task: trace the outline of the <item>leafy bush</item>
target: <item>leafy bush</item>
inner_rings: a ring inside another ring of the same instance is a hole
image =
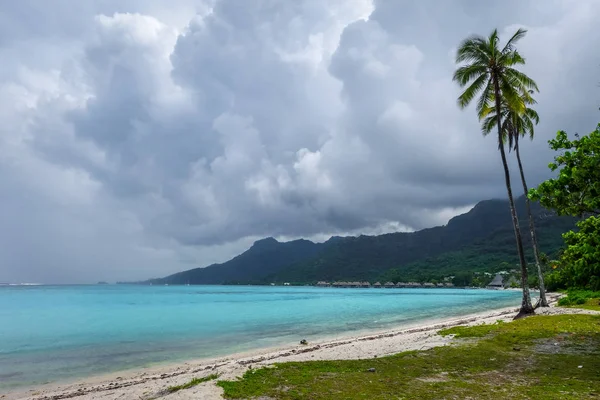
[[[560,272],[561,271],[554,271],[549,273],[544,276],[544,280],[547,291],[554,291],[564,289],[566,289],[566,283]]]
[[[564,131],[558,132],[556,138],[549,141],[550,147],[559,153],[554,157],[554,162],[549,165],[551,170],[558,172],[556,178],[545,181],[538,188],[529,190],[529,199],[538,201],[546,207],[555,209],[559,215],[569,215],[585,218],[577,223],[577,229],[563,234],[566,247],[560,258],[561,269],[553,273],[550,286],[573,288],[585,288],[600,291],[600,181],[598,177],[598,167],[600,163],[600,123],[595,131],[581,137],[577,135],[575,140],[570,140]]]
[[[558,304],[560,306],[566,306],[581,305],[586,303],[588,299],[600,298],[600,291],[578,290],[572,290],[568,292],[566,297],[559,299]]]
[[[585,304],[586,300],[586,298],[580,296],[576,296],[571,299],[571,304],[576,305],[578,305]]]
[[[568,297],[564,297],[559,299],[558,304],[560,306],[570,306],[571,304],[571,302],[569,298]]]
[[[600,218],[592,216],[577,223],[578,232],[570,231],[563,235],[567,247],[561,257],[561,263],[566,266],[563,271],[563,277],[566,281],[567,287],[585,287],[594,290],[600,290]]]

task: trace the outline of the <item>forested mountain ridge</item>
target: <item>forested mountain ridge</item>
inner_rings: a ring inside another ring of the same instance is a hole
[[[452,218],[446,225],[408,233],[393,233],[375,236],[333,237],[325,243],[314,243],[307,240],[297,240],[283,243],[271,238],[256,241],[250,249],[227,262],[182,272],[160,279],[154,279],[147,282],[155,284],[262,284],[274,282],[313,283],[320,280],[341,280],[416,279],[427,280],[466,270],[477,271],[495,270],[500,266],[516,262],[517,258],[508,202],[501,200],[487,200],[479,203],[467,213]],[[532,204],[532,212],[537,223],[541,250],[551,255],[559,250],[562,243],[561,234],[573,228],[576,220],[570,217],[560,217],[536,204]],[[525,207],[525,200],[522,196],[516,202],[526,246],[529,238]]]

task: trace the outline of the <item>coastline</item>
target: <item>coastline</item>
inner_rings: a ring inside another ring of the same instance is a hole
[[[434,347],[447,345],[452,339],[436,335],[440,329],[461,325],[474,325],[512,319],[518,308],[508,307],[456,317],[434,320],[429,320],[380,331],[356,333],[352,336],[323,339],[309,344],[262,349],[229,355],[224,357],[188,361],[91,377],[71,383],[55,383],[28,389],[20,389],[0,394],[1,400],[53,400],[75,398],[84,400],[128,398],[153,399],[165,397],[171,399],[201,398],[206,399],[221,399],[221,389],[215,385],[214,381],[207,382],[190,389],[171,394],[166,391],[167,387],[184,384],[194,378],[200,378],[217,373],[220,379],[230,380],[240,376],[250,368],[258,368],[279,362],[342,359],[365,359],[384,356],[412,350],[424,350]],[[538,314],[574,312],[574,311],[554,308],[548,309],[539,309]],[[555,302],[559,296],[553,293],[550,301]]]

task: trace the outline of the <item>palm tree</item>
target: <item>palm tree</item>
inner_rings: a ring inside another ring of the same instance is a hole
[[[523,293],[521,308],[517,317],[534,313],[528,286],[528,276],[518,218],[515,209],[511,186],[510,175],[505,154],[503,136],[501,110],[503,102],[518,113],[524,112],[525,106],[521,94],[529,90],[538,90],[535,81],[513,67],[526,63],[524,59],[515,48],[515,44],[526,34],[526,30],[519,29],[509,40],[503,48],[499,48],[499,37],[496,29],[487,38],[477,35],[472,36],[466,39],[459,45],[456,56],[456,64],[464,64],[455,71],[453,78],[461,87],[467,87],[458,98],[458,104],[460,108],[466,108],[477,95],[482,93],[477,102],[476,109],[480,120],[484,119],[490,108],[494,105],[497,115],[498,147],[500,152],[504,170],[505,180],[521,269],[521,274]]]
[[[533,139],[534,133],[534,126],[539,123],[539,117],[536,111],[528,106],[537,103],[531,96],[532,91],[521,94],[525,108],[521,115],[514,111],[505,103],[502,104],[501,114],[503,135],[503,141],[509,140],[509,150],[514,148],[517,159],[525,196],[526,207],[528,215],[530,232],[535,261],[538,274],[540,294],[540,305],[548,308],[548,304],[545,293],[545,288],[537,239],[534,221],[531,211],[530,199],[527,197],[528,189],[520,156],[519,137],[529,135],[530,139]],[[484,135],[489,134],[497,125],[495,110],[489,109],[489,114],[482,123],[482,130]]]

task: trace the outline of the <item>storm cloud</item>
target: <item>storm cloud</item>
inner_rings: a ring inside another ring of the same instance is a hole
[[[550,176],[546,165],[552,158],[546,142],[560,129],[584,134],[598,122],[600,101],[599,2],[595,0],[456,1],[342,0],[221,0],[141,1],[91,0],[86,2],[25,0],[0,4],[0,185],[0,282],[84,282],[144,279],[226,260],[262,237],[326,239],[330,235],[363,234],[414,230],[441,224],[481,200],[506,196],[501,165],[494,138],[482,138],[474,110],[460,111],[455,102],[460,90],[452,81],[454,48],[462,38],[474,33],[487,35],[496,26],[504,39],[520,26],[530,31],[519,47],[527,60],[525,71],[540,84],[537,109],[542,119],[533,142],[523,142],[523,156],[531,186]]]

